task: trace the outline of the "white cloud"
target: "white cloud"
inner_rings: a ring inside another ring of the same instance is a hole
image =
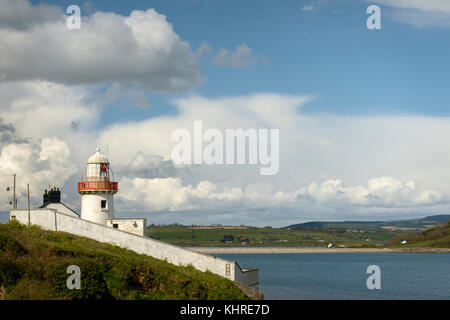
[[[0,27],[3,27],[20,30],[24,30],[36,25],[51,21],[55,21],[61,18],[62,12],[59,7],[45,4],[39,4],[32,6],[30,2],[26,0],[0,0]]]
[[[195,52],[196,56],[201,57],[206,54],[209,54],[213,52],[212,48],[207,41],[202,41],[200,45]]]
[[[314,10],[314,6],[312,5],[306,5],[302,7],[301,10],[304,11],[312,11]]]
[[[384,207],[396,208],[399,207],[409,207],[438,204],[443,201],[448,201],[447,196],[436,190],[419,190],[416,186],[416,182],[412,181],[408,181],[404,182],[394,177],[381,177],[370,179],[367,186],[345,187],[341,180],[329,180],[324,182],[319,186],[315,183],[310,184],[308,188],[302,188],[298,193],[297,198],[318,203],[326,203],[332,206],[361,206]]]
[[[442,27],[446,28],[450,27],[450,2],[446,0],[429,0],[425,1],[421,0],[374,0],[376,1],[371,1],[387,7],[391,7],[392,11],[387,15],[400,22],[409,24],[418,27]]]
[[[118,162],[124,162],[134,150],[141,150],[148,154],[158,154],[168,160],[173,143],[169,143],[172,130],[179,128],[192,129],[194,120],[203,120],[204,129],[217,128],[223,131],[227,128],[280,128],[280,174],[269,178],[259,176],[258,169],[251,166],[194,166],[189,168],[189,173],[167,178],[154,179],[150,176],[124,180],[127,197],[122,196],[119,207],[127,202],[126,211],[132,210],[145,211],[146,207],[156,211],[201,211],[217,224],[225,211],[228,219],[230,215],[241,221],[244,211],[248,222],[264,224],[263,218],[289,222],[310,218],[338,217],[342,219],[354,216],[368,218],[376,211],[385,218],[396,214],[420,212],[446,212],[449,208],[447,195],[450,191],[450,184],[441,181],[450,181],[450,175],[446,170],[450,155],[442,146],[450,143],[450,119],[413,116],[389,117],[343,117],[328,115],[305,116],[299,108],[309,101],[311,97],[270,94],[258,94],[246,96],[210,99],[196,96],[175,100],[179,112],[176,116],[155,118],[133,123],[113,125],[101,134],[111,138],[110,150]],[[267,210],[283,211],[277,215],[266,215]],[[310,181],[322,181],[319,185]],[[345,187],[343,180],[351,186]]]
[[[85,97],[85,101],[88,103],[95,103],[102,106],[121,106],[122,108],[135,107],[139,107],[143,109],[148,109],[151,107],[151,103],[147,97],[143,88],[134,85],[119,83],[112,83],[94,93],[90,94]]]
[[[125,208],[132,211],[147,210],[157,211],[204,210],[218,205],[229,207],[234,207],[242,198],[242,190],[239,188],[226,189],[220,192],[217,186],[213,183],[209,181],[202,181],[195,186],[191,185],[183,185],[181,179],[177,178],[155,179],[144,179],[140,178],[132,179],[123,179],[121,188],[123,191],[121,195],[121,200]]]
[[[80,134],[87,134],[92,127],[97,124],[99,113],[99,106],[85,103],[85,98],[88,93],[87,89],[79,87],[75,88],[47,82],[30,81],[26,82],[9,82],[0,84],[0,95],[2,103],[0,110],[0,118],[3,118],[5,122],[13,124],[18,134],[24,138],[44,138],[50,136],[56,136],[66,139],[73,134],[74,125],[72,124],[77,123],[77,128]]]
[[[124,165],[118,165],[116,170],[121,177],[134,178],[162,178],[175,177],[179,175],[179,169],[176,168],[172,160],[164,160],[163,157],[156,155],[147,155],[139,150],[134,156],[128,164]]]
[[[449,212],[450,173],[447,169],[450,158],[450,152],[445,146],[450,144],[450,119],[414,116],[380,117],[353,117],[326,115],[305,115],[301,109],[312,97],[274,94],[267,93],[233,97],[212,98],[189,96],[174,100],[178,113],[103,127],[99,126],[102,108],[92,103],[84,103],[91,90],[83,87],[74,87],[34,81],[30,82],[11,82],[0,84],[0,97],[2,104],[0,111],[0,134],[8,134],[4,143],[0,143],[0,175],[16,172],[22,198],[28,181],[41,190],[32,189],[34,203],[40,203],[42,191],[50,184],[62,187],[64,201],[79,210],[80,197],[75,188],[85,161],[97,146],[103,147],[109,142],[109,156],[113,169],[119,178],[119,190],[116,207],[118,215],[146,215],[152,222],[213,223],[247,223],[257,225],[285,225],[301,221],[332,218],[349,219],[399,218],[403,215]],[[173,144],[170,139],[172,131],[178,128],[193,129],[194,120],[203,120],[204,129],[215,128],[223,131],[228,128],[280,128],[280,171],[276,176],[264,177],[259,175],[259,166],[207,166],[175,167],[169,158]],[[9,178],[2,178],[1,188],[11,183]],[[4,198],[2,203],[7,204],[9,198]]]
[[[26,142],[26,139],[23,139],[17,136],[16,132],[16,128],[10,123],[5,123],[5,122],[1,117],[0,119],[0,147],[13,143],[21,143]]]
[[[244,43],[238,46],[237,46],[235,51],[231,53],[228,49],[221,48],[215,56],[211,60],[212,64],[218,66],[246,67],[255,64],[259,61],[259,57],[255,55],[251,49]]]
[[[0,67],[4,81],[23,80],[44,80],[65,84],[98,84],[116,82],[141,86],[150,91],[171,92],[182,92],[193,88],[203,81],[200,68],[195,55],[186,41],[182,41],[164,15],[158,13],[153,9],[142,11],[134,10],[128,17],[112,13],[96,12],[89,16],[82,16],[81,30],[69,30],[66,26],[66,15],[61,15],[55,20],[55,7],[39,5],[31,7],[28,1],[21,0],[16,4],[8,0],[1,0],[0,5],[0,13],[6,9],[11,21],[16,21],[19,28],[12,23],[0,24]],[[19,27],[30,20],[29,16],[34,17],[34,11],[43,13],[33,20],[33,28]]]
[[[0,152],[0,175],[2,178],[1,186],[4,191],[5,185],[12,186],[12,173],[17,173],[17,194],[19,206],[26,207],[26,185],[29,184],[33,197],[40,197],[44,188],[46,188],[50,185],[62,186],[77,170],[76,164],[71,161],[69,146],[64,142],[55,137],[49,137],[33,143],[12,143],[2,148]],[[11,193],[0,192],[1,208],[4,210],[8,208],[8,204],[12,197]]]
[[[367,186],[357,186],[345,187],[341,180],[329,180],[318,185],[314,183],[297,191],[284,192],[275,190],[268,184],[248,184],[245,188],[237,187],[224,187],[207,180],[201,181],[195,185],[185,185],[179,177],[160,179],[145,179],[141,178],[131,179],[126,178],[121,181],[121,192],[119,206],[128,213],[149,211],[160,212],[183,212],[196,211],[203,212],[204,216],[202,223],[207,220],[223,223],[220,219],[221,213],[226,212],[235,219],[234,224],[242,222],[240,218],[241,212],[252,213],[247,217],[254,226],[268,223],[260,218],[267,210],[282,211],[280,215],[269,217],[273,220],[279,220],[276,224],[288,224],[288,221],[303,220],[311,217],[311,213],[333,211],[326,217],[336,216],[340,219],[349,218],[349,211],[359,218],[363,216],[370,218],[364,211],[370,209],[369,213],[387,209],[397,213],[406,208],[413,210],[443,204],[448,205],[448,196],[437,190],[426,190],[418,188],[415,182],[411,181],[404,182],[394,177],[382,177],[369,180]],[[188,214],[183,221],[192,221]],[[342,216],[344,210],[346,215]]]
[[[412,9],[417,9],[422,11],[437,12],[447,13],[450,14],[450,2],[447,0],[429,0],[425,1],[421,0],[378,0],[374,1],[383,5],[395,7],[399,8]]]

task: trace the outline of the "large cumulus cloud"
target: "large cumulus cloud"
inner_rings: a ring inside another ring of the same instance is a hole
[[[99,127],[101,108],[84,103],[88,90],[41,82],[5,83],[0,85],[2,100],[0,131],[11,136],[12,142],[3,145],[0,156],[1,174],[17,172],[22,193],[28,181],[41,190],[33,190],[33,195],[40,203],[42,190],[50,184],[63,187],[63,200],[79,209],[80,196],[76,192],[76,182],[80,179],[84,162],[97,146],[104,147],[109,140],[109,156],[113,169],[119,180],[119,191],[117,198],[117,215],[146,216],[151,222],[222,223],[265,225],[286,225],[300,221],[331,218],[346,219],[372,219],[431,213],[444,213],[449,209],[450,175],[446,169],[450,160],[450,153],[444,146],[450,142],[449,119],[411,116],[393,117],[347,117],[327,115],[305,115],[300,108],[312,98],[308,97],[264,93],[235,97],[209,98],[194,96],[178,99],[173,102],[179,110],[177,114]],[[280,170],[277,175],[268,177],[259,176],[259,166],[201,166],[177,167],[170,159],[172,129],[181,128],[192,129],[194,120],[203,120],[204,129],[215,128],[223,131],[227,128],[280,128]],[[11,181],[2,179],[5,185]]]
[[[1,14],[15,19],[0,19],[0,57],[0,78],[4,81],[31,80],[43,80],[66,84],[95,84],[113,82],[127,83],[142,86],[149,91],[172,92],[180,92],[191,89],[202,82],[201,71],[194,53],[187,42],[181,40],[165,16],[152,9],[131,12],[130,16],[124,16],[113,13],[97,12],[89,16],[82,17],[81,30],[69,30],[66,26],[66,15],[61,15],[56,20],[57,8],[43,5],[31,6],[27,0],[0,0],[0,8]],[[26,24],[33,23],[33,28],[27,28]],[[34,15],[30,13],[35,11],[40,14]],[[30,16],[35,18],[30,20]]]
[[[384,176],[368,180],[367,186],[352,186],[348,187],[340,180],[327,180],[319,185],[315,182],[306,187],[300,189],[297,195],[297,199],[304,200],[318,204],[325,204],[336,207],[355,206],[388,207],[392,208],[422,206],[432,204],[437,204],[443,201],[448,201],[447,196],[438,190],[424,190],[418,187],[416,181],[402,181],[397,178]]]
[[[55,137],[44,138],[44,139],[31,142],[9,144],[0,150],[0,171],[1,181],[0,185],[2,189],[0,193],[1,210],[7,210],[9,201],[12,200],[12,194],[5,192],[7,186],[12,186],[12,175],[14,172],[17,176],[17,194],[19,207],[26,207],[26,185],[30,183],[31,192],[34,199],[40,199],[43,189],[49,186],[62,186],[77,170],[76,164],[71,162],[71,153],[67,143]]]

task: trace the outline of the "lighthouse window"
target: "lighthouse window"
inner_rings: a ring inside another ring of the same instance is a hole
[[[87,164],[86,175],[89,177],[97,177],[101,169],[99,164]]]
[[[100,171],[100,176],[105,176],[106,178],[107,174],[107,164],[101,164]]]
[[[101,207],[102,209],[106,209],[107,207],[107,200],[101,200]]]

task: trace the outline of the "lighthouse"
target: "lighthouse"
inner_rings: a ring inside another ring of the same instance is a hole
[[[108,219],[114,219],[114,194],[118,192],[118,183],[116,182],[110,181],[110,164],[106,156],[100,153],[100,149],[97,148],[95,153],[87,160],[85,167],[85,177],[82,181],[78,183],[78,192],[82,195],[81,212],[81,218],[87,220],[104,225],[106,225]]]

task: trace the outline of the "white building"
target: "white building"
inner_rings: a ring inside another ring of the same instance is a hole
[[[90,238],[102,242],[108,243],[175,264],[181,266],[191,265],[201,271],[209,271],[247,286],[249,290],[258,289],[258,269],[243,269],[235,262],[222,259],[179,247],[149,238],[145,237],[146,219],[142,218],[116,218],[114,214],[114,194],[118,192],[118,183],[110,180],[110,173],[112,173],[108,159],[98,150],[89,158],[85,167],[85,177],[78,184],[78,192],[82,195],[81,216],[61,202],[61,194],[59,189],[55,187],[44,193],[43,204],[37,209],[14,209],[10,211],[10,218],[29,225],[37,225],[47,230],[68,232],[73,234]]]
[[[100,149],[98,147],[96,151],[87,161],[85,167],[85,180],[78,183],[78,192],[82,195],[81,212],[81,218],[93,222],[129,232],[135,233],[141,235],[145,234],[146,219],[140,218],[125,218],[115,219],[114,212],[114,194],[118,192],[118,182],[110,181],[110,173],[112,173],[109,161],[106,157],[100,153]]]
[[[61,193],[59,189],[55,187],[48,190],[46,189],[44,194],[43,197],[43,204],[38,208],[43,209],[53,209],[59,212],[78,218],[80,217],[79,214],[74,211],[69,207],[63,203],[61,201]]]

